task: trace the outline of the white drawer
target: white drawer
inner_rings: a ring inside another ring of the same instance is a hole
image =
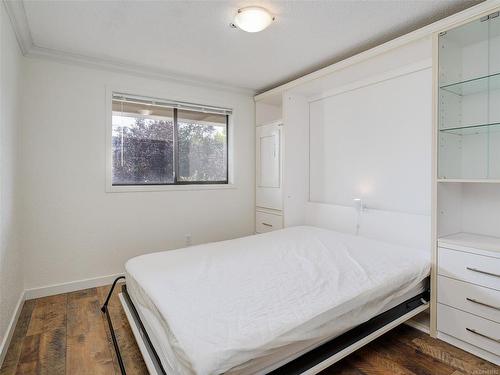
[[[500,355],[500,324],[496,323],[439,303],[438,306],[438,330],[465,342],[476,346],[492,353],[496,355]]]
[[[500,259],[491,257],[473,254],[439,247],[438,252],[438,274],[484,286],[498,290],[500,290]]]
[[[282,216],[269,213],[260,211],[256,211],[256,233],[263,233],[283,228],[283,218]]]
[[[438,302],[451,306],[456,308],[500,323],[500,291],[495,290],[448,278],[443,276],[438,276]]]

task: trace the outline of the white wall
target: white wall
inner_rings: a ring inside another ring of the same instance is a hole
[[[266,124],[282,119],[282,110],[281,106],[269,104],[261,102],[256,102],[256,122],[257,126],[265,125]]]
[[[157,80],[148,79],[46,60],[27,59],[23,92],[23,124],[21,136],[22,154],[23,233],[22,244],[26,256],[25,271],[25,285],[27,289],[108,275],[122,272],[126,260],[137,255],[184,246],[186,234],[191,234],[193,244],[232,238],[252,234],[254,226],[255,151],[254,104],[251,96]],[[234,145],[235,189],[118,193],[105,193],[105,127],[106,121],[105,104],[106,86],[137,94],[210,105],[234,108]]]
[[[19,113],[19,89],[21,77],[21,54],[13,31],[3,3],[0,3],[1,42],[0,49],[0,175],[0,354],[6,338],[8,326],[13,316],[17,304],[23,291],[22,262],[17,235],[17,209],[18,183],[16,163],[17,162]]]

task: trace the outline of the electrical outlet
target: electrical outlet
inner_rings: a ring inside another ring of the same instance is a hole
[[[185,237],[185,245],[187,246],[191,246],[192,244],[192,239],[191,234],[186,234]]]

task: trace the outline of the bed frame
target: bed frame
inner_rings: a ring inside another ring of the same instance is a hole
[[[268,375],[310,375],[318,373],[385,333],[415,316],[429,307],[430,290],[426,291],[415,296],[358,326],[308,352],[289,362],[277,364],[276,368],[268,373]],[[149,372],[152,375],[174,375],[166,373],[146,331],[137,311],[127,291],[126,284],[123,284],[119,298],[124,310]],[[106,316],[118,362],[122,375],[126,375],[126,371],[115,334],[108,308],[109,301],[118,281],[126,278],[122,276],[115,280],[104,304],[101,309]]]

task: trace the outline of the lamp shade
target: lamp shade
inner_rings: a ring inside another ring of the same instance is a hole
[[[247,32],[258,32],[263,30],[269,26],[274,19],[274,17],[265,9],[261,7],[255,6],[247,7],[238,10],[234,20],[234,24],[239,28]]]

